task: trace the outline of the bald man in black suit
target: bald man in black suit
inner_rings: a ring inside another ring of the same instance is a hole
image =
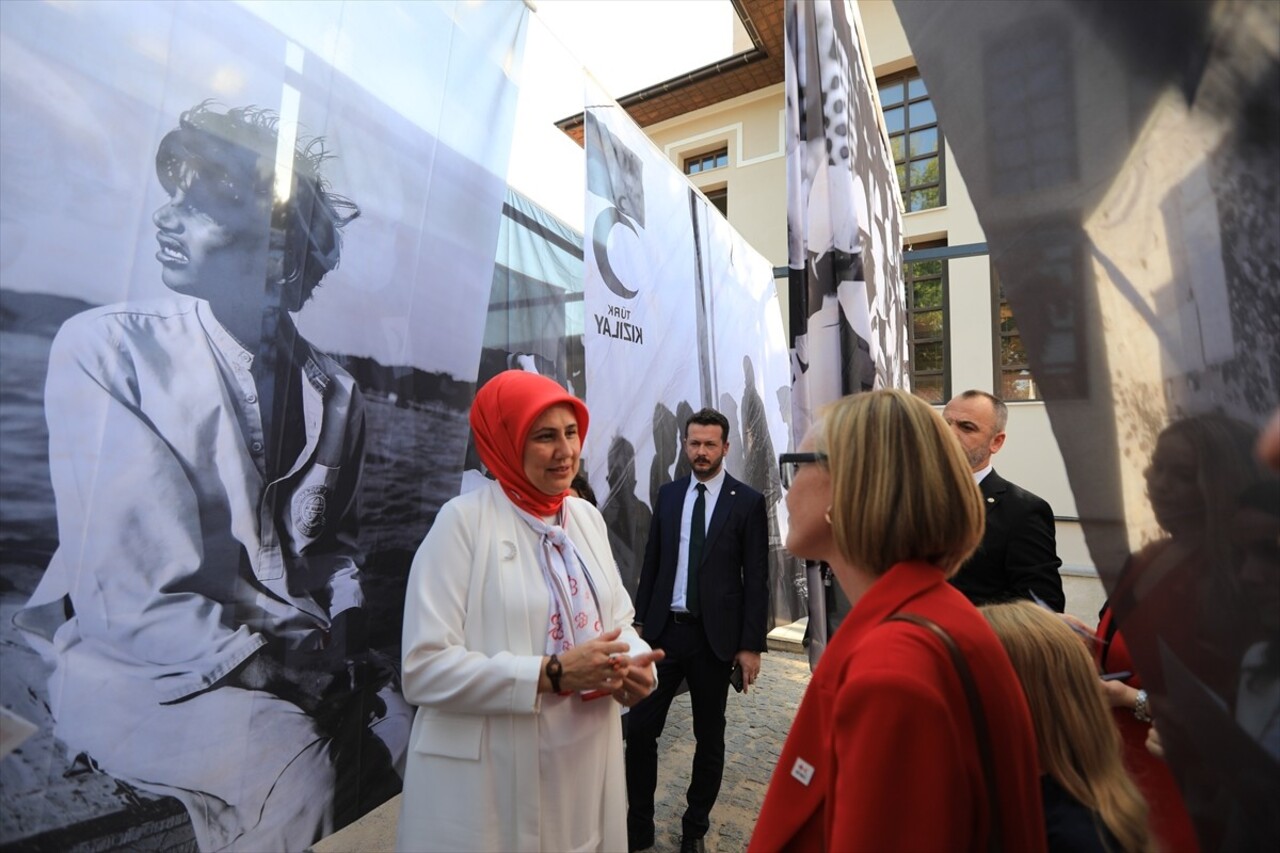
[[[1059,572],[1061,562],[1056,553],[1054,515],[1047,501],[997,475],[990,458],[1001,449],[1006,437],[1007,407],[997,396],[971,389],[953,398],[945,407],[942,415],[959,439],[984,498],[986,509],[986,528],[981,546],[950,581],[976,605],[1023,599],[1040,601],[1059,613],[1065,609],[1065,597]]]

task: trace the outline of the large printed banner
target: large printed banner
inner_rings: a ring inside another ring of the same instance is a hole
[[[793,438],[799,444],[821,406],[842,396],[875,388],[906,387],[908,353],[901,259],[902,217],[894,160],[880,126],[874,88],[856,26],[857,16],[849,0],[787,1],[785,6],[787,152]],[[849,604],[816,566],[810,568],[810,655],[815,664],[829,634]]]
[[[0,534],[0,697],[4,748],[35,730],[0,762],[0,848],[302,850],[397,792],[412,712],[397,692],[400,625],[407,565],[440,505],[458,491],[490,293],[516,96],[510,70],[519,66],[528,9],[520,3],[58,3],[0,4]]]
[[[788,1],[785,8],[789,266],[791,287],[794,429],[799,442],[818,407],[846,394],[883,387],[907,386],[907,349],[901,262],[902,217],[894,161],[879,122],[873,80],[868,73],[849,0],[822,0],[812,3]]]
[[[784,335],[769,262],[749,247],[720,214],[654,146],[623,110],[602,94],[590,93],[586,115],[587,200],[584,345],[592,426],[587,449],[589,471],[610,531],[614,552],[628,589],[635,592],[659,486],[690,473],[681,442],[685,420],[703,406],[720,410],[731,423],[726,470],[763,493],[770,507],[772,557],[770,567],[774,623],[790,622],[805,612],[793,562],[783,559],[781,543],[786,521],[775,455],[788,443],[789,384]]]
[[[1280,846],[1280,460],[1257,444],[1259,427],[1280,416],[1280,27],[1280,3],[1248,0],[1229,4],[943,3],[900,0],[895,4],[971,198],[1017,321],[1067,469],[1092,559],[1109,595],[1099,660],[1110,671],[1132,671],[1126,685],[1146,691],[1167,760],[1137,765],[1134,780],[1151,805],[1152,836],[1162,849],[1269,850]],[[1122,726],[1126,758],[1145,759],[1145,727]]]

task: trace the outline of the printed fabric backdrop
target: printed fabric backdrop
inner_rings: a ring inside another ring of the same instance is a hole
[[[0,647],[5,746],[35,730],[0,761],[0,848],[301,850],[398,792],[412,711],[398,693],[400,620],[409,561],[441,504],[458,492],[467,437],[466,414],[478,374],[502,205],[527,7],[519,3],[62,3],[0,5]]]
[[[1154,765],[1145,750],[1146,730],[1125,707],[1115,709],[1135,783],[1152,806],[1152,829],[1163,849],[1268,850],[1280,846],[1280,480],[1275,461],[1257,450],[1258,428],[1280,414],[1280,5],[1267,0],[1214,4],[965,3],[898,1],[896,6],[978,216],[1018,325],[1066,467],[1092,559],[1109,597],[1095,653],[1101,666],[1132,673],[1125,683],[1147,691],[1166,760]]]
[[[805,614],[801,568],[781,551],[787,525],[775,454],[788,448],[789,386],[784,335],[769,262],[747,244],[615,103],[601,93],[588,91],[585,132],[587,191],[583,336],[592,424],[587,451],[591,484],[599,496],[624,583],[635,593],[659,486],[691,473],[682,448],[683,423],[697,410],[709,406],[724,413],[731,424],[726,470],[766,495],[770,520],[771,625],[788,623]]]
[[[819,0],[811,3],[788,0],[785,7],[786,67],[785,109],[787,148],[793,435],[799,445],[821,406],[844,395],[884,387],[907,387],[908,353],[901,258],[902,214],[894,160],[879,122],[879,110],[856,26],[857,16],[848,0]],[[848,609],[848,602],[817,566],[809,567],[811,660],[816,664],[828,636]]]

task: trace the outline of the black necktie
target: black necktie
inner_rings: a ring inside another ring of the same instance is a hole
[[[692,512],[687,572],[686,608],[692,614],[696,615],[700,612],[697,577],[697,571],[700,564],[706,531],[705,514],[705,496],[706,486],[699,482],[696,486],[697,493]]]

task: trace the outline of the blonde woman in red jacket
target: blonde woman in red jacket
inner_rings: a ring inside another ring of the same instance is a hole
[[[756,853],[779,850],[1044,850],[1046,842],[1034,730],[1018,679],[1000,643],[977,609],[947,581],[981,541],[984,518],[980,495],[957,441],[939,415],[924,402],[900,390],[883,390],[847,397],[828,407],[796,453],[780,457],[790,519],[787,547],[796,556],[828,562],[854,607],[827,648],[799,710],[774,774],[749,848]]]

